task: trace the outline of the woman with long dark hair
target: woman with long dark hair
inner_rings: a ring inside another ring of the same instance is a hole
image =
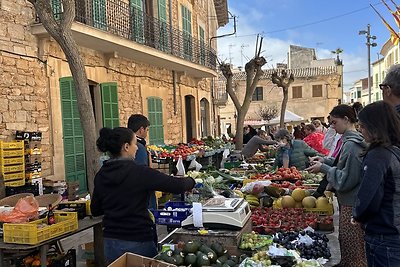
[[[111,128],[102,128],[96,145],[100,151],[109,153],[111,158],[105,162],[94,178],[94,189],[91,202],[91,211],[93,216],[104,215],[103,220],[104,249],[107,265],[126,252],[130,252],[149,257],[153,257],[158,253],[154,239],[152,215],[147,209],[150,196],[154,191],[170,192],[175,194],[182,193],[193,188],[195,183],[192,178],[176,178],[157,171],[146,166],[138,165],[134,162],[137,149],[137,139],[132,130],[123,127]]]
[[[368,266],[381,267],[396,266],[400,266],[400,151],[399,147],[400,143],[400,118],[394,107],[382,101],[379,101],[366,106],[359,114],[360,128],[362,133],[369,145],[366,151],[362,166],[362,180],[353,211],[353,216],[354,220],[360,223],[365,232],[365,243]]]
[[[357,267],[363,267],[367,265],[365,256],[364,233],[361,228],[350,223],[352,213],[352,209],[361,181],[361,175],[362,153],[367,146],[361,134],[356,130],[355,125],[357,121],[357,114],[353,107],[346,105],[337,105],[330,113],[331,123],[338,134],[342,134],[341,140],[342,144],[338,147],[338,152],[335,158],[331,157],[316,157],[311,159],[311,165],[307,170],[311,172],[321,172],[326,174],[326,178],[329,183],[335,190],[339,205],[340,210],[339,215],[339,238],[341,257],[341,262],[336,266]]]

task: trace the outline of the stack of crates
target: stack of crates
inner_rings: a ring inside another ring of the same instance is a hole
[[[8,142],[4,141],[0,141],[0,172],[3,178],[6,187],[12,187],[21,186],[25,185],[25,169],[24,146],[24,141],[14,141]]]
[[[26,180],[30,183],[35,180],[41,178],[41,156],[42,152],[41,147],[41,142],[42,136],[41,132],[33,132],[17,131],[16,136],[16,140],[23,140],[24,144],[25,158],[25,176]]]

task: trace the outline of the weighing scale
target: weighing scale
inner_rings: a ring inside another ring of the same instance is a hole
[[[242,229],[250,217],[251,213],[249,205],[243,198],[212,198],[207,201],[202,205],[202,209],[200,210],[193,209],[193,214],[189,215],[180,225],[184,228],[191,229],[195,229],[194,222],[194,216],[199,217],[203,224],[204,228],[211,229],[230,229],[235,230]]]

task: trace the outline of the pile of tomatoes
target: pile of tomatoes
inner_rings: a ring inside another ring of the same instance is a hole
[[[304,209],[300,208],[291,208],[279,209],[275,210],[271,208],[257,208],[252,211],[251,220],[252,218],[253,229],[261,234],[272,234],[278,231],[299,231],[303,230],[309,226],[316,230],[317,224],[319,218],[318,214],[304,211]]]
[[[297,179],[301,179],[302,177],[301,173],[295,168],[297,167],[284,168],[280,167],[272,176],[273,178],[270,179],[275,180],[284,180]]]

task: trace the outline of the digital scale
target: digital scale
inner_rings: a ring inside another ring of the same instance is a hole
[[[202,206],[200,210],[196,210],[195,206],[194,204],[193,213],[186,218],[181,224],[182,228],[192,229],[199,228],[195,226],[195,222],[202,221],[203,227],[209,229],[230,229],[235,230],[242,229],[250,217],[251,213],[249,205],[243,198],[212,198],[205,202]]]

